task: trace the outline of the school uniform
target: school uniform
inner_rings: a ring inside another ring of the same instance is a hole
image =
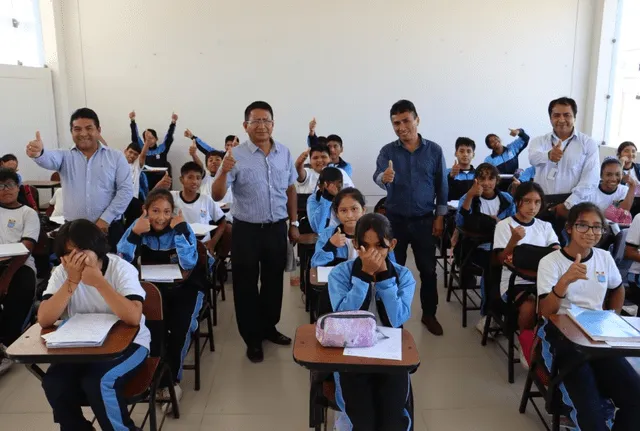
[[[211,175],[207,175],[203,178],[199,192],[203,195],[212,196],[212,186],[215,179],[215,175],[213,174]],[[230,187],[229,187],[224,197],[220,200],[215,202],[219,205],[222,203],[226,204],[230,206],[233,202],[233,194]],[[233,217],[230,210],[225,215],[228,222],[233,222]]]
[[[519,168],[518,158],[520,154],[528,145],[530,138],[522,128],[520,131],[516,139],[505,147],[501,155],[499,155],[494,152],[485,158],[484,162],[489,163],[497,167],[497,168],[501,174],[514,174]]]
[[[84,418],[81,406],[88,401],[102,430],[137,430],[129,415],[124,397],[124,389],[128,380],[134,376],[139,366],[143,364],[149,353],[150,345],[150,333],[145,324],[145,316],[142,314],[138,332],[131,345],[117,358],[98,362],[82,363],[66,363],[52,364],[44,376],[42,384],[46,396],[53,410],[54,421],[59,424],[61,430],[92,430],[91,423]],[[101,270],[106,281],[121,295],[133,301],[144,302],[145,292],[139,282],[137,269],[118,256],[109,253],[104,260]],[[66,309],[61,318],[66,319],[81,313],[113,313],[100,293],[93,287],[80,282],[69,301]],[[43,294],[43,301],[47,301],[62,287],[68,276],[63,266],[59,265],[53,271],[46,290]]]
[[[334,197],[334,196],[327,191],[322,191],[318,190],[307,199],[307,215],[312,231],[320,234],[325,228],[338,226],[340,223],[336,215],[331,209]]]
[[[472,164],[469,169],[460,171],[453,179],[450,175],[452,169],[448,168],[446,173],[448,182],[448,200],[458,200],[467,193],[474,184],[475,176],[475,169]]]
[[[338,163],[331,163],[327,166],[331,167],[335,167],[339,168],[343,170],[351,177],[353,172],[352,165],[343,160],[340,156]],[[318,141],[318,137],[315,134],[307,137],[307,143],[309,147],[316,145]]]
[[[138,160],[133,161],[135,162],[129,164],[133,186],[133,196],[124,214],[125,222],[125,228],[127,228],[141,215],[144,202],[148,193],[148,181],[146,175],[143,173]]]
[[[624,185],[618,185],[616,190],[609,192],[603,190],[601,184],[586,193],[575,192],[570,195],[564,203],[564,204],[567,209],[571,209],[575,205],[582,202],[590,202],[596,205],[603,213],[610,206],[615,203],[625,199],[628,191],[628,186]]]
[[[190,277],[179,283],[157,283],[163,298],[164,322],[168,332],[167,341],[167,356],[174,380],[180,382],[182,375],[183,362],[189,347],[192,333],[198,325],[198,315],[202,306],[204,297],[203,291],[206,287],[203,281],[205,277],[197,267],[198,255],[195,235],[187,223],[182,221],[172,229],[169,225],[161,232],[152,231],[139,236],[132,231],[133,225],[125,233],[118,245],[118,253],[129,262],[133,262],[140,258],[141,263],[152,262],[158,264],[178,264],[182,270],[192,270]]]
[[[321,174],[310,168],[304,168],[306,172],[306,177],[304,181],[300,182],[296,180],[296,192],[299,194],[308,194],[315,193],[318,189],[318,180],[320,175]],[[339,168],[337,168],[341,171],[342,175],[343,188],[351,187],[355,187],[353,182],[347,172]]]
[[[372,277],[362,271],[362,261],[358,258],[340,264],[333,269],[329,276],[328,290],[333,311],[369,310],[375,315],[378,325],[399,328],[410,318],[413,297],[416,283],[410,271],[405,267],[393,263],[387,258],[387,270]],[[406,409],[410,388],[410,379],[409,374],[334,373],[336,388],[336,401],[341,410],[345,412],[355,430],[409,430],[411,426],[410,414]]]
[[[63,203],[62,188],[57,188],[49,202],[50,205],[54,206],[54,209],[50,217],[64,216]]]
[[[161,143],[149,148],[145,160],[145,165],[152,167],[168,167],[169,163],[167,159],[169,151],[173,143],[176,124],[172,122],[164,138]],[[131,142],[136,143],[141,151],[144,145],[144,141],[139,133],[137,124],[135,120],[130,121],[131,138]],[[156,172],[149,172],[146,173],[149,184],[149,188],[152,189],[161,179],[163,174]]]
[[[518,180],[522,183],[525,182],[529,182],[534,180],[536,171],[535,172],[535,167],[531,166],[527,168],[518,176]]]
[[[636,163],[633,163],[631,168],[629,169],[624,169],[623,167],[623,175],[630,175],[630,176],[635,182],[637,184],[639,183],[640,173],[640,164]],[[638,197],[640,196],[640,187],[636,187],[635,192],[635,196]],[[623,180],[621,184],[626,184]]]
[[[315,245],[315,251],[311,261],[311,267],[328,266],[334,266],[340,263],[348,260],[355,259],[358,255],[352,240],[355,236],[344,233],[343,224],[335,227],[329,227],[325,229],[319,234],[318,239]],[[341,247],[336,247],[330,242],[330,238],[335,234],[338,228],[340,228],[347,238],[347,243]]]
[[[640,378],[624,357],[591,359],[580,365],[565,376],[560,386],[563,402],[572,408],[571,417],[578,429],[599,430],[609,430],[605,423],[607,418],[602,407],[603,399],[610,399],[618,410],[615,416],[614,430],[636,430],[640,421]],[[572,304],[592,310],[602,310],[607,291],[621,288],[622,279],[613,259],[607,250],[593,248],[589,256],[583,256],[581,261],[587,268],[587,280],[578,280],[570,284],[565,298],[561,300],[558,314],[565,314]],[[541,340],[542,354],[545,366],[550,370],[554,356],[561,374],[565,366],[580,360],[584,355],[562,340],[562,336],[556,328],[545,321],[537,332]],[[557,250],[543,258],[539,264],[537,282],[538,296],[542,298],[548,295],[553,295],[552,289],[575,260],[563,250]]]
[[[177,210],[182,210],[183,217],[188,224],[196,223],[218,225],[225,219],[225,214],[217,203],[209,196],[198,193],[193,201],[185,201],[181,192],[177,191],[171,191],[174,201]],[[204,242],[210,239],[209,233],[203,239]]]
[[[525,223],[521,221],[514,215],[498,222],[494,234],[493,250],[497,253],[503,250],[507,247],[512,235],[510,227],[516,228],[522,226],[525,231],[525,237],[518,241],[517,246],[526,244],[544,247],[551,247],[559,244],[558,238],[553,229],[553,227],[550,223],[534,218],[530,223]],[[507,268],[503,266],[501,275],[500,288],[500,294],[502,299],[506,301],[506,296],[509,286],[509,282],[512,272]],[[536,283],[525,280],[520,277],[515,277],[515,285],[532,284]]]
[[[13,275],[10,281],[6,295],[0,298],[0,304],[3,308],[0,312],[0,343],[9,346],[20,336],[27,317],[34,302],[37,272],[33,256],[29,255],[26,261]],[[9,208],[0,205],[0,244],[14,244],[19,242],[26,241],[36,244],[40,233],[40,223],[38,215],[32,208],[22,205],[17,208]],[[0,276],[5,271],[9,261],[0,262]]]

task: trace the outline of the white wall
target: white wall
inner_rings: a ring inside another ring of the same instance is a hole
[[[275,108],[275,137],[289,146],[296,157],[304,148],[308,120],[317,117],[319,134],[338,133],[345,141],[345,159],[354,164],[354,182],[368,195],[383,194],[371,180],[379,148],[395,138],[387,117],[391,104],[402,97],[414,100],[422,120],[421,133],[441,144],[451,165],[455,138],[460,135],[472,137],[478,145],[476,165],[488,154],[483,137],[493,131],[508,140],[508,127],[525,127],[533,136],[549,130],[546,108],[550,99],[563,95],[573,96],[581,106],[578,125],[583,120],[588,89],[594,16],[602,0],[539,0],[535,1],[491,0],[405,0],[394,2],[375,0],[285,0],[232,2],[221,0],[150,0],[126,1],[61,0],[69,110],[86,105],[96,109],[103,123],[103,135],[114,146],[123,147],[129,142],[127,112],[136,108],[140,126],[166,130],[172,110],[180,114],[178,141],[169,156],[175,166],[187,160],[187,140],[180,135],[186,126],[210,143],[221,145],[225,134],[242,134],[242,111],[252,100],[265,99]],[[528,165],[526,156],[521,155],[521,165]]]

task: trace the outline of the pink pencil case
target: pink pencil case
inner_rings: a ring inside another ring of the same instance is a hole
[[[320,317],[316,323],[316,337],[320,344],[325,347],[369,347],[374,345],[377,339],[377,323],[374,314],[368,311],[357,310],[353,311],[337,312],[326,314]]]

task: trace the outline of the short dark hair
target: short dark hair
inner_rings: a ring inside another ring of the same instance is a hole
[[[418,114],[414,104],[411,101],[402,99],[404,100],[400,100],[393,104],[390,110],[390,117],[399,114],[409,112],[413,114],[414,118],[418,118]]]
[[[80,250],[91,250],[97,255],[98,259],[105,259],[110,250],[110,246],[106,235],[91,221],[84,219],[79,219],[65,223],[59,230],[54,241],[54,253],[60,258],[68,254],[66,248],[67,244],[72,243]]]
[[[208,161],[210,157],[214,157],[217,156],[224,159],[225,153],[226,152],[215,150],[208,152],[205,157],[205,164],[208,164]]]
[[[467,137],[458,137],[455,142],[455,149],[456,151],[462,146],[470,147],[475,153],[476,146],[475,142],[471,139]]]
[[[333,141],[338,142],[341,148],[343,147],[343,142],[341,137],[336,134],[331,134],[327,136],[327,142]]]
[[[260,109],[265,110],[269,112],[273,121],[274,117],[273,110],[272,108],[267,102],[261,101],[256,101],[252,103],[245,109],[244,116],[245,121],[249,121],[250,115],[253,110]]]
[[[489,178],[499,178],[500,173],[496,166],[486,162],[480,164],[476,169],[474,178],[479,178],[489,173]],[[497,188],[497,183],[496,186]]]
[[[600,175],[601,177],[603,173],[606,166],[611,165],[616,165],[620,167],[621,168],[623,168],[622,164],[619,159],[618,159],[614,157],[608,157],[603,160],[600,170]]]
[[[321,144],[326,145],[328,144],[328,140],[327,137],[323,136],[317,136],[316,140],[316,144]]]
[[[340,169],[335,167],[325,167],[320,173],[318,180],[318,184],[322,184],[326,182],[343,181],[343,177],[342,173]]]
[[[574,117],[576,116],[578,111],[577,104],[574,99],[567,97],[562,97],[553,100],[549,103],[548,110],[548,115],[551,116],[553,108],[558,105],[570,106],[573,112]]]
[[[151,133],[153,137],[154,137],[157,141],[158,137],[157,133],[155,129],[149,129],[151,128],[144,130],[142,134],[143,141],[144,139],[145,132],[147,132]]]
[[[575,205],[570,209],[566,223],[567,227],[572,227],[576,222],[581,214],[591,212],[596,213],[599,217],[603,226],[605,223],[605,219],[603,214],[599,207],[593,203],[589,202],[582,202]]]
[[[202,174],[200,175],[204,175],[204,171],[202,167],[200,165],[193,161],[189,161],[182,165],[180,172],[181,176],[183,176],[190,172],[196,172]]]
[[[100,128],[100,122],[98,116],[95,111],[87,107],[78,109],[71,115],[69,124],[71,130],[73,127],[73,122],[78,119],[88,119],[93,120],[94,124],[96,128]]]
[[[489,144],[490,138],[494,137],[499,139],[499,137],[495,134],[491,133],[487,135],[486,134],[485,141],[485,146],[486,144],[487,148],[491,148]]]
[[[138,144],[134,143],[130,143],[126,148],[126,150],[130,150],[134,151],[139,154],[141,153],[141,150]]]
[[[150,191],[145,200],[144,204],[144,208],[148,209],[155,201],[163,199],[169,202],[172,208],[172,210],[175,209],[175,203],[172,195],[170,191],[162,188],[157,188]]]
[[[384,248],[388,248],[384,240],[393,240],[393,235],[391,225],[388,219],[384,215],[376,213],[369,213],[362,216],[357,222],[355,236],[359,247],[364,244],[365,233],[369,230],[374,230],[379,238],[380,245]]]
[[[355,200],[364,208],[365,206],[365,199],[363,194],[357,189],[353,187],[347,187],[338,192],[338,193],[334,198],[332,204],[332,209],[336,214],[341,201],[346,197],[350,197]]]
[[[228,142],[233,141],[238,138],[236,137],[238,136],[232,135],[228,135],[225,139],[225,145]]]
[[[542,188],[538,183],[532,181],[521,183],[518,187],[517,187],[513,197],[517,209],[526,194],[533,192],[537,192],[541,199],[541,208],[545,207],[544,206],[544,202],[545,196],[544,192]]]
[[[632,146],[633,147],[637,150],[637,147],[633,142],[629,141],[625,141],[620,144],[617,149],[617,155],[620,156],[622,152],[623,151],[628,147]]]
[[[16,185],[19,185],[20,181],[19,182],[19,177],[16,171],[12,169],[8,168],[0,168],[0,182],[5,182],[10,180],[16,183]]]
[[[330,151],[327,145],[323,143],[317,143],[313,145],[310,148],[309,156],[311,157],[311,155],[315,152],[319,152],[326,153],[328,156],[330,153]]]
[[[18,161],[17,157],[13,154],[9,153],[4,155],[0,158],[0,163],[4,163],[12,161],[18,162]]]

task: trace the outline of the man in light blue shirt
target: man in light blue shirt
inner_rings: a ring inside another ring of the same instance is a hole
[[[291,242],[296,242],[299,236],[297,216],[297,196],[295,186],[297,175],[293,159],[287,147],[271,139],[274,124],[272,107],[265,102],[257,101],[248,106],[245,111],[244,129],[249,136],[249,140],[228,151],[217,174],[212,187],[213,200],[222,200],[229,186],[234,196],[231,211],[234,219],[231,254],[235,311],[238,328],[247,346],[247,356],[251,362],[261,362],[264,358],[262,346],[263,339],[281,345],[288,345],[292,340],[276,330],[281,315],[284,275],[287,257],[287,235]],[[290,222],[287,234],[287,218]]]
[[[36,138],[27,145],[26,154],[41,167],[59,172],[63,189],[64,217],[67,222],[79,219],[89,219],[108,234],[113,251],[124,232],[122,217],[133,196],[133,188],[130,169],[122,152],[106,147],[99,143],[101,129],[97,114],[92,109],[80,108],[72,114],[70,122],[71,134],[76,147],[66,150],[45,150],[39,132],[36,133]]]

